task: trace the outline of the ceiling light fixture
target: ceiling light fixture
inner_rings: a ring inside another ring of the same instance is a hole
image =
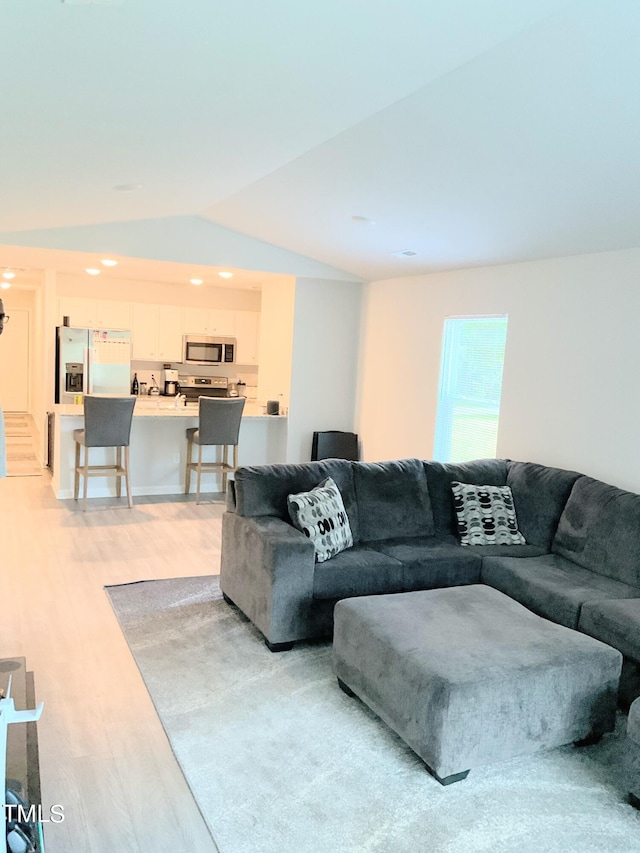
[[[418,255],[418,253],[412,250],[402,250],[395,252],[391,253],[392,256],[399,258],[409,258],[414,257]]]
[[[3,277],[6,279],[11,279],[15,278],[16,273],[10,270],[11,269],[6,269],[4,273],[3,272]]]
[[[101,272],[101,270],[96,268],[86,268],[86,273],[93,276],[99,275]]]
[[[5,290],[10,288],[11,287],[11,283],[7,281],[4,281],[0,283],[0,288]]]
[[[201,285],[203,284],[203,280],[198,278],[192,278],[191,280],[190,278],[190,283],[194,285]]]
[[[221,271],[217,274],[221,277],[227,279],[233,277],[233,273],[228,271]]]
[[[113,259],[109,259],[107,258],[101,260],[102,265],[108,267],[114,267],[118,265],[118,261]]]

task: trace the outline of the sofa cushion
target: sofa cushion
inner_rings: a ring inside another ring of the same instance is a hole
[[[632,704],[629,710],[627,725],[627,736],[637,744],[640,745],[640,698],[637,698]]]
[[[330,477],[309,491],[288,496],[288,508],[293,525],[302,532],[313,542],[318,562],[324,562],[353,545],[353,540],[349,523],[340,493],[335,483]]]
[[[462,546],[477,545],[526,545],[525,539],[519,531],[511,490],[508,486],[475,485],[457,482],[452,482],[451,487],[453,493],[459,538]]]
[[[451,487],[451,483],[455,481],[473,484],[505,485],[507,481],[507,461],[498,459],[482,459],[464,463],[443,463],[425,460],[424,465],[431,502],[436,535],[456,535],[457,527]]]
[[[640,589],[637,598],[622,600],[613,600],[585,603],[581,610],[578,626],[579,630],[616,648],[629,658],[640,663]]]
[[[401,563],[386,555],[364,546],[356,546],[339,554],[325,562],[316,564],[314,572],[313,595],[314,599],[336,599],[345,597],[402,591],[403,568]]]
[[[523,545],[474,545],[465,547],[465,553],[473,553],[481,558],[497,556],[502,557],[534,557],[543,555],[548,553],[547,549],[527,543]]]
[[[638,589],[582,568],[555,554],[548,554],[538,557],[523,558],[503,557],[488,557],[482,561],[482,581],[515,599],[539,615],[570,628],[577,628],[581,607],[585,602],[609,599],[632,598],[638,596]]]
[[[558,529],[552,545],[553,552],[597,573],[640,588],[640,495],[631,493],[588,477],[580,477],[575,483],[559,522]]]
[[[332,478],[340,491],[349,520],[354,543],[359,541],[358,524],[358,515],[350,461],[331,459],[301,464],[281,464],[266,466],[248,466],[238,468],[235,473],[236,512],[243,517],[275,516],[289,522],[287,499],[290,494],[310,490],[328,477]]]
[[[539,546],[549,551],[562,513],[574,483],[581,475],[577,472],[526,462],[508,462],[507,484],[511,488],[520,531],[528,543]]]
[[[401,563],[403,567],[403,586],[396,591],[407,591],[455,586],[479,582],[481,562],[479,557],[462,548],[455,537],[397,537],[381,542],[373,543],[376,549]]]
[[[417,458],[375,463],[352,462],[355,493],[358,505],[359,535],[362,541],[376,541],[398,536],[429,536],[434,534],[433,518],[426,477],[422,463]]]

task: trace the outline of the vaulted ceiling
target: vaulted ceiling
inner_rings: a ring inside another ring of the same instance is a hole
[[[0,241],[10,244],[12,233],[45,229],[187,215],[196,216],[368,279],[453,268],[640,246],[640,5],[633,0],[438,0],[326,0],[313,4],[304,0],[181,0],[4,0],[0,5],[2,60],[0,159]],[[393,255],[405,249],[417,254],[407,258]]]

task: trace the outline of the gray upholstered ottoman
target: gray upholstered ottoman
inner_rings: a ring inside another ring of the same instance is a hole
[[[627,759],[629,763],[630,777],[631,781],[630,786],[629,800],[636,808],[640,808],[640,697],[633,702],[630,708],[627,725],[627,737],[629,742],[627,753]]]
[[[336,604],[333,654],[334,670],[343,689],[358,696],[408,743],[443,785],[460,780],[473,767],[572,742],[592,742],[614,727],[617,690],[623,656],[616,650],[592,638],[542,619],[505,595],[483,584],[443,589],[347,599]]]

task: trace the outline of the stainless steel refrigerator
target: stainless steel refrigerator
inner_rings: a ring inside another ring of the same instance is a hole
[[[56,329],[56,382],[55,403],[73,403],[77,395],[83,394],[118,395],[126,395],[130,393],[131,372],[131,331],[71,328],[63,326]]]

